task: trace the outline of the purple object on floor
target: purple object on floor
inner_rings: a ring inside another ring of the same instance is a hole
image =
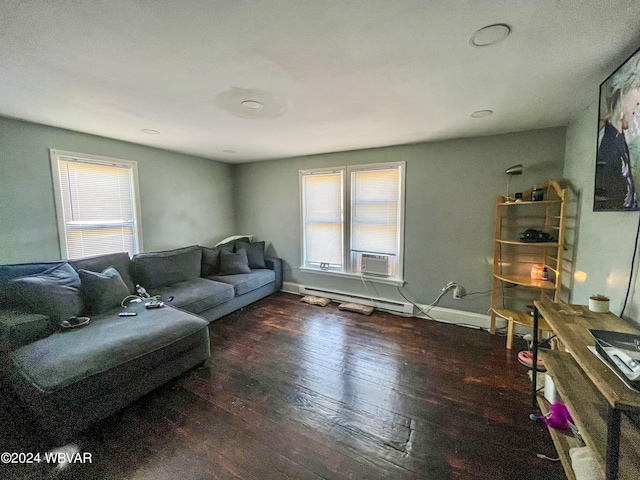
[[[568,410],[564,404],[560,403],[553,403],[550,408],[550,411],[546,415],[538,416],[531,414],[530,417],[533,420],[540,419],[549,427],[561,430],[566,430],[570,428],[570,424],[573,424],[573,420]]]

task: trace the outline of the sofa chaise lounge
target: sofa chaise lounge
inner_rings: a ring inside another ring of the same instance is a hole
[[[280,289],[282,284],[282,260],[263,256],[264,242],[253,244],[245,238],[214,248],[195,246],[169,251],[139,254],[130,259],[126,252],[73,260],[0,266],[0,382],[12,389],[52,440],[64,443],[86,427],[206,360],[210,356],[209,322],[243,307]],[[162,309],[146,309],[143,303],[131,303],[138,283],[166,304]],[[64,329],[59,326],[68,317],[87,315],[91,321],[84,326]],[[122,311],[135,312],[136,316],[120,317]]]

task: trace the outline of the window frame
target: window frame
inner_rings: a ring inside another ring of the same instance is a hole
[[[140,194],[138,175],[138,166],[136,161],[115,158],[54,149],[49,149],[54,195],[54,199],[57,222],[59,246],[61,259],[69,259],[67,236],[67,230],[64,217],[64,204],[60,181],[60,174],[59,161],[73,161],[79,163],[83,163],[125,168],[130,171],[133,203],[134,245],[134,251],[130,255],[143,252],[143,241],[141,219]]]
[[[406,161],[390,162],[300,170],[299,175],[301,260],[300,267],[301,272],[329,275],[347,278],[360,279],[364,278],[369,281],[386,284],[400,286],[404,285],[404,250],[406,195]],[[389,277],[366,275],[356,271],[357,266],[352,258],[351,241],[351,231],[353,227],[351,223],[352,187],[352,172],[359,171],[391,169],[400,168],[399,205],[400,209],[398,221],[399,232],[398,239],[398,258],[395,276]],[[343,252],[343,269],[339,270],[334,268],[324,269],[307,265],[305,255],[305,217],[303,183],[303,176],[308,175],[334,172],[343,171],[343,190],[342,194],[343,202],[342,208],[343,212],[342,240]]]
[[[300,216],[301,220],[300,225],[301,253],[301,268],[316,272],[339,274],[343,274],[347,259],[345,248],[345,214],[346,214],[344,202],[346,201],[345,195],[346,191],[346,167],[334,167],[332,168],[325,168],[302,170],[299,171],[299,194]],[[306,256],[305,225],[305,201],[303,181],[304,176],[315,175],[330,174],[331,173],[340,173],[342,177],[342,244],[343,250],[342,269],[329,266],[328,270],[307,265]]]

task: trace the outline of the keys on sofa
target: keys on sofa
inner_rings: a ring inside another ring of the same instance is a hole
[[[149,309],[160,308],[164,306],[164,304],[162,301],[155,300],[145,303],[145,308]]]

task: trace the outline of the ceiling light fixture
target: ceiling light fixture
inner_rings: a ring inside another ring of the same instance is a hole
[[[152,135],[156,135],[160,133],[159,131],[151,129],[142,129],[141,131],[146,134]]]
[[[477,47],[483,47],[495,44],[505,39],[511,32],[510,26],[503,24],[493,24],[481,28],[474,33],[469,40],[469,45]]]
[[[242,107],[249,110],[259,110],[263,108],[264,107],[263,103],[260,102],[255,100],[246,100],[241,102]]]
[[[470,116],[474,118],[481,118],[489,116],[493,114],[493,111],[491,110],[480,110],[473,112]]]

